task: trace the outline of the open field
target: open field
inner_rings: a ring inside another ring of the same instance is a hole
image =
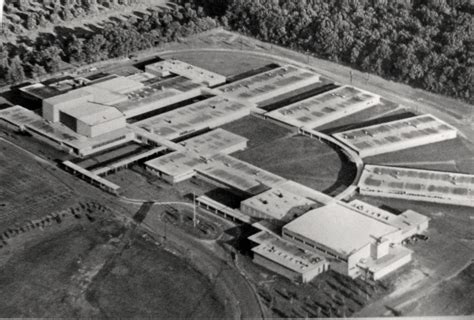
[[[259,145],[269,143],[273,141],[292,134],[291,130],[273,123],[254,116],[248,116],[227,124],[221,127],[223,129],[244,137],[248,139],[248,146],[250,149]]]
[[[318,140],[303,136],[297,135],[296,136],[284,137],[267,143],[233,154],[238,158],[245,161],[288,179],[290,179],[317,190],[331,194],[336,193],[352,183],[355,173],[355,166],[348,162],[344,155],[340,154],[330,146]]]
[[[458,138],[422,146],[374,156],[366,158],[365,162],[370,164],[389,165],[432,170],[445,170],[463,173],[474,173],[474,144],[466,139],[459,136]]]
[[[271,59],[260,57],[253,57],[249,58],[248,56],[242,54],[215,52],[206,52],[202,53],[198,52],[178,52],[160,55],[161,58],[173,58],[184,61],[197,66],[225,76],[231,76],[246,72],[251,70],[260,68],[273,62]]]
[[[409,117],[415,115],[406,110],[388,102],[378,104],[367,109],[339,119],[319,127],[315,130],[321,131],[327,134],[332,134],[338,132],[354,129],[374,124],[378,124],[383,122],[387,122],[393,120],[397,120],[404,117]]]
[[[453,278],[442,283],[430,294],[414,302],[405,308],[414,316],[445,315],[470,315],[474,314],[474,304],[471,302],[474,301],[474,263],[472,263]]]
[[[404,273],[397,284],[395,292],[387,297],[369,306],[358,315],[363,316],[378,314],[383,314],[386,310],[385,305],[400,311],[405,315],[435,315],[430,311],[438,307],[443,308],[448,306],[436,303],[436,297],[426,299],[417,309],[413,309],[413,303],[422,297],[428,297],[433,292],[443,291],[446,281],[460,272],[474,259],[474,215],[471,208],[467,207],[445,205],[394,199],[356,196],[358,199],[398,212],[408,209],[417,211],[430,217],[430,226],[427,233],[429,240],[425,242],[421,241],[410,244],[409,248],[414,250],[414,262],[411,264],[414,268],[411,273]],[[467,300],[461,299],[457,301],[453,300],[448,310],[457,310],[456,315],[465,314],[465,305]],[[467,282],[456,290],[466,290],[472,283]]]
[[[211,285],[206,278],[188,266],[179,258],[142,239],[137,232],[131,232],[108,214],[95,215],[94,223],[84,218],[69,223],[65,221],[47,228],[31,240],[23,241],[22,249],[17,249],[0,270],[0,313],[6,317],[114,317],[118,316],[137,317],[146,317],[219,316],[225,314],[222,304],[210,289]]]
[[[0,232],[4,231],[10,226],[45,214],[53,210],[58,210],[71,204],[77,200],[74,190],[64,183],[55,172],[57,169],[48,166],[42,165],[33,159],[29,155],[8,143],[0,140],[0,222],[1,220]]]

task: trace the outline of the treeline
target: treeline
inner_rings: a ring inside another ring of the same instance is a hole
[[[30,77],[34,78],[58,71],[63,61],[78,64],[94,62],[122,56],[126,56],[135,51],[151,48],[163,43],[173,41],[186,36],[214,28],[217,24],[215,20],[205,15],[203,10],[189,5],[179,6],[172,10],[155,10],[139,18],[131,18],[126,21],[111,22],[97,31],[78,37],[74,35],[63,37],[52,35],[38,37],[31,46],[10,44],[0,44],[0,82],[16,83]]]
[[[17,35],[22,33],[26,30],[34,30],[40,27],[45,27],[51,24],[57,24],[79,18],[97,14],[101,11],[117,8],[121,6],[130,6],[138,3],[140,0],[58,0],[5,0],[4,11],[4,20],[1,32],[6,35]]]
[[[339,62],[386,78],[457,98],[473,102],[473,7],[472,1],[449,0],[449,6],[446,0],[403,1],[375,0],[370,1],[356,0],[192,0],[197,4],[203,6],[209,15],[217,17],[231,29],[256,38],[312,54],[333,61]]]

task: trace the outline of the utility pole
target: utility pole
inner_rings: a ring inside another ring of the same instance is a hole
[[[195,198],[196,200],[195,192],[193,192],[193,225],[195,229],[196,227],[196,202]]]

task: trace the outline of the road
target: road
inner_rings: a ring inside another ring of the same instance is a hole
[[[234,314],[236,318],[265,318],[265,312],[261,304],[257,293],[253,285],[242,270],[236,265],[230,264],[231,259],[228,253],[214,241],[206,241],[197,239],[175,226],[155,219],[153,226],[144,222],[139,225],[150,233],[161,238],[165,246],[169,243],[180,248],[186,248],[186,259],[201,272],[212,279],[217,287],[219,286],[225,290],[228,296],[233,297],[230,308],[234,309]],[[145,203],[152,205],[177,205],[192,208],[194,204],[186,202],[171,202],[141,199],[132,199],[124,197],[119,197],[119,201],[129,204],[140,206]]]

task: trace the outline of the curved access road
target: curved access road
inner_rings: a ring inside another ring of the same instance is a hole
[[[184,232],[184,231],[173,225],[154,221],[158,225],[152,226],[142,222],[140,226],[152,234],[162,237],[161,230],[166,229],[166,241],[171,243],[178,248],[185,248],[186,254],[186,259],[199,271],[211,279],[217,292],[224,292],[226,299],[226,309],[231,310],[234,318],[265,318],[266,315],[255,288],[242,271],[231,264],[229,254],[221,247],[207,241],[201,241]],[[193,208],[193,204],[188,202],[168,201],[163,202],[143,199],[133,199],[121,196],[119,198],[121,202],[134,205],[141,205],[148,202],[154,202],[153,205],[175,205]],[[192,318],[193,314],[189,314],[189,318]]]

